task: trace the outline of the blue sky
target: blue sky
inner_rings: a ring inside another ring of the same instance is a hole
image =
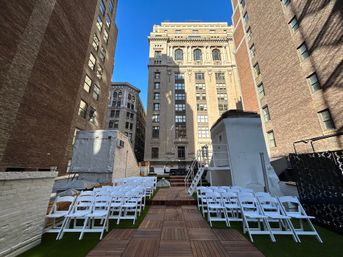
[[[159,24],[164,21],[178,22],[187,21],[206,21],[210,22],[221,21],[227,22],[231,25],[231,15],[232,13],[230,0],[131,0],[119,0],[116,21],[119,31],[116,51],[114,72],[112,76],[112,81],[121,82],[128,82],[142,90],[140,95],[145,108],[147,100],[148,74],[148,42],[147,38],[154,24]]]

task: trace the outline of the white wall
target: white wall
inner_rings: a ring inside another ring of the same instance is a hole
[[[45,218],[54,180],[58,172],[52,171],[50,172],[0,172],[0,256],[15,256],[32,247],[40,243],[45,222]]]

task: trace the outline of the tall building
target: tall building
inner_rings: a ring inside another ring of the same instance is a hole
[[[145,121],[146,116],[145,111],[139,96],[140,90],[129,83],[125,82],[112,82],[112,86],[110,92],[110,101],[108,107],[107,124],[107,128],[112,129],[116,129],[120,131],[128,137],[131,143],[135,153],[137,161],[143,161],[144,155],[145,124],[146,120]]]
[[[219,117],[221,113],[229,109],[241,109],[243,105],[239,85],[233,50],[232,28],[223,22],[210,23],[190,22],[179,23],[165,22],[160,25],[155,25],[149,37],[150,48],[149,53],[149,75],[146,142],[145,147],[145,160],[150,162],[151,166],[160,167],[164,165],[182,167],[196,157],[196,150],[202,146],[210,143],[210,127]]]
[[[254,1],[232,0],[233,11],[234,39],[236,48],[235,55],[242,89],[243,101],[250,104],[253,110],[257,104],[263,120],[265,137],[272,157],[284,156],[296,150],[300,152],[334,150],[343,148],[343,43],[342,39],[343,33],[342,27],[343,21],[343,2],[338,0],[326,1],[322,0],[316,1],[307,0],[303,1],[283,0],[279,1]]]
[[[113,59],[117,36],[117,28],[115,24],[115,19],[117,0],[85,1],[81,0],[69,1],[56,0],[42,1],[26,0],[28,1],[3,1],[0,10],[0,35],[1,45],[0,54],[2,63],[0,73],[1,86],[0,91],[0,170],[12,169],[16,170],[45,169],[56,165],[60,174],[66,173],[68,160],[70,160],[74,135],[77,130],[104,128],[106,117],[106,110],[109,90],[113,68]]]

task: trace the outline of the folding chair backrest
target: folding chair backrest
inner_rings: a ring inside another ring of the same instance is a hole
[[[56,213],[59,212],[67,212],[71,209],[76,197],[72,196],[65,196],[61,197],[57,196],[51,209],[49,213],[50,214]]]
[[[281,196],[283,197],[279,197],[278,199],[285,211],[289,213],[292,212],[297,213],[306,214],[300,202],[297,197],[293,196]]]
[[[254,197],[254,194],[251,192],[244,192],[240,191],[242,192],[238,192],[238,196],[241,197],[245,197],[246,196],[250,197]]]
[[[85,196],[93,196],[94,194],[94,192],[89,190],[85,190],[87,191],[82,191],[81,190],[80,195]]]
[[[224,203],[229,204],[238,204],[238,195],[234,192],[227,192],[220,194],[222,195],[222,199]]]
[[[249,188],[242,188],[241,187],[240,192],[253,193],[254,193],[254,190]]]
[[[258,200],[262,209],[264,212],[275,213],[281,213],[281,207],[279,202],[276,197],[266,196],[264,197],[259,197]]]
[[[100,209],[105,209],[109,208],[110,204],[112,198],[109,196],[98,196],[94,198],[93,210]]]
[[[75,201],[75,204],[73,206],[73,210],[71,211],[86,210],[90,210],[92,208],[94,201],[94,196],[90,196],[86,195],[86,196],[79,195]]]
[[[241,206],[243,211],[255,212],[260,213],[260,210],[259,205],[257,199],[253,196],[249,196],[247,195],[243,196],[239,195],[239,200],[240,206]]]

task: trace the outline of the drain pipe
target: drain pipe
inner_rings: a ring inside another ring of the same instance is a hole
[[[270,192],[269,185],[268,177],[266,167],[265,165],[264,154],[263,152],[259,152],[260,156],[261,163],[263,174],[265,186],[264,187],[264,191],[266,192]]]

